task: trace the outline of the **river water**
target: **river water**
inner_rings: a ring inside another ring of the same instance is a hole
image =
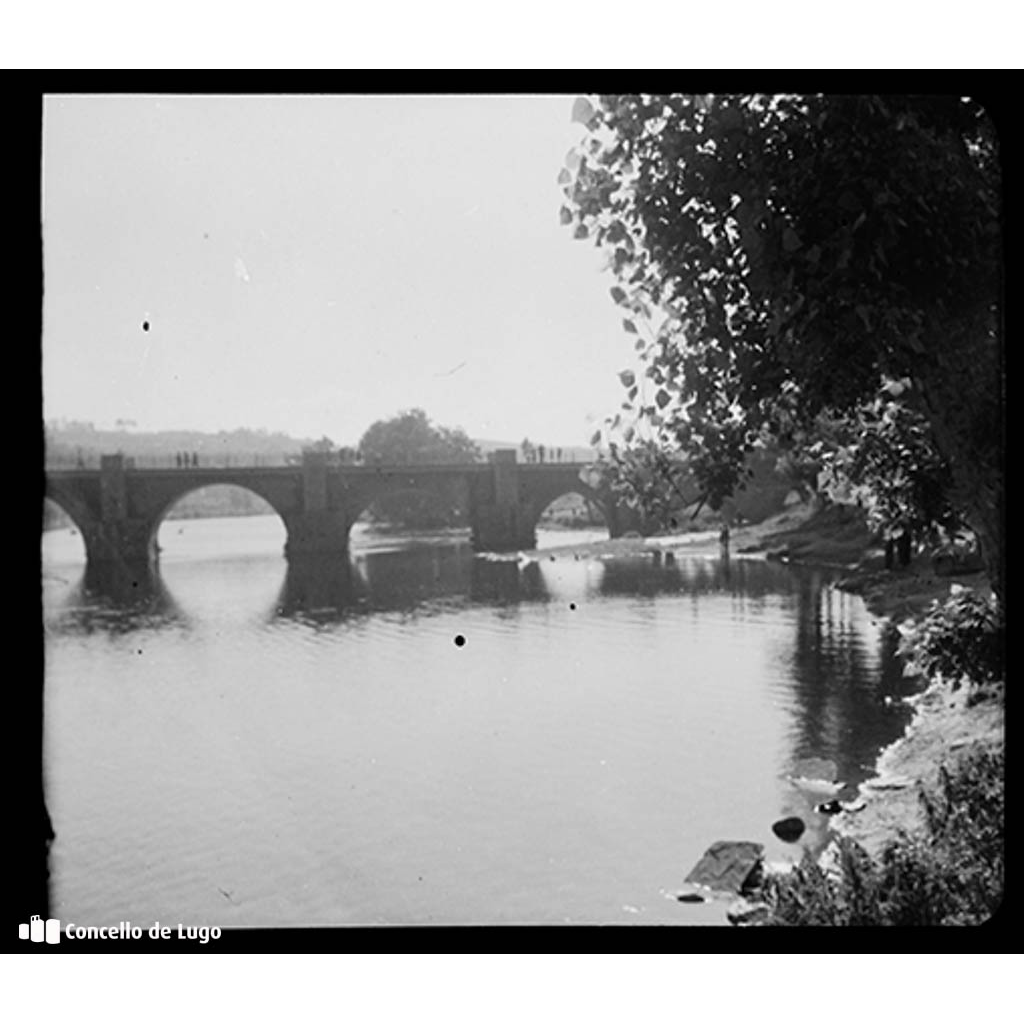
[[[699,550],[656,561],[651,555],[602,559],[536,552],[531,559],[474,556],[465,537],[379,537],[357,526],[349,559],[290,568],[281,555],[284,528],[273,516],[164,522],[160,579],[153,592],[133,601],[86,590],[80,539],[68,530],[49,531],[43,539],[45,650],[45,783],[56,836],[51,853],[52,915],[85,925],[164,922],[232,926],[563,923],[704,924],[724,921],[724,904],[682,904],[671,897],[708,845],[722,838],[763,842],[768,860],[791,860],[826,841],[827,820],[787,778],[801,757],[830,757],[849,783],[865,779],[879,750],[902,733],[909,712],[892,698],[909,693],[888,639],[857,598],[830,588],[829,573]],[[772,821],[795,812],[809,824],[799,844],[783,844],[771,832]],[[540,536],[542,549],[583,535],[562,533]]]

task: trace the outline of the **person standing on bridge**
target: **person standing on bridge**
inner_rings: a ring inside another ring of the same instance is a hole
[[[176,468],[181,468],[182,462],[181,452],[175,452]]]
[[[198,454],[194,451],[192,454],[192,459],[191,463],[192,467],[198,467]]]

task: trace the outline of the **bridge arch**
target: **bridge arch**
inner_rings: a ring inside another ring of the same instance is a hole
[[[348,490],[344,498],[345,513],[351,526],[371,512],[375,506],[403,498],[424,499],[428,508],[457,521],[458,526],[470,527],[471,515],[469,489],[465,481],[458,478],[435,480],[423,479],[391,478],[375,479],[369,484]]]
[[[198,515],[193,518],[214,518],[239,514],[241,504],[225,498],[224,492],[246,494],[256,497],[266,508],[266,514],[274,514],[281,523],[282,543],[286,543],[289,532],[289,516],[275,502],[275,495],[266,492],[257,483],[241,482],[236,478],[218,479],[211,477],[200,481],[193,480],[171,492],[161,495],[150,512],[150,542],[155,545],[165,523],[173,521],[169,513],[187,499],[211,490],[221,491],[221,500],[212,502],[208,510],[209,516]],[[184,516],[181,521],[188,522]]]
[[[535,499],[531,511],[531,526],[534,530],[544,527],[544,522],[550,511],[555,510],[559,513],[555,521],[563,526],[597,529],[605,528],[612,536],[613,523],[604,501],[589,488],[582,486],[564,489],[541,505],[545,495]],[[592,522],[592,510],[596,511],[601,519],[599,523]],[[573,503],[562,500],[571,497],[577,497],[583,501]],[[557,511],[559,502],[567,507]]]
[[[85,517],[80,514],[75,516],[57,500],[46,493],[43,499],[43,554],[44,562],[50,558],[58,558],[62,561],[87,562],[86,535],[83,525]],[[71,538],[64,532],[70,528]]]
[[[44,504],[48,502],[57,508],[71,520],[77,530],[84,536],[89,527],[93,525],[95,517],[82,500],[57,488],[48,487],[44,495]]]
[[[98,510],[94,510],[84,496],[74,490],[48,479],[44,494],[44,502],[49,501],[70,518],[83,541],[87,561],[92,559],[96,545],[96,536],[99,529],[99,517]]]
[[[543,486],[532,486],[526,506],[527,520],[531,528],[535,530],[542,517],[554,502],[569,495],[577,495],[590,505],[598,510],[611,537],[615,535],[615,524],[614,509],[608,496],[597,491],[580,480],[572,481],[555,481]]]

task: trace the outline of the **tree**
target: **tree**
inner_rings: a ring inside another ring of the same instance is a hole
[[[950,501],[953,485],[949,464],[939,455],[931,441],[927,421],[901,401],[880,397],[850,415],[821,428],[822,439],[812,444],[810,451],[817,456],[827,487],[843,490],[866,510],[868,525],[889,540],[904,534],[934,540],[946,540],[966,524]]]
[[[368,428],[360,442],[360,448],[365,462],[400,463],[458,463],[479,461],[480,449],[460,428],[454,429],[433,425],[423,410],[418,408],[403,412],[387,420],[377,421]]]
[[[1003,594],[1003,531],[1000,176],[995,129],[978,102],[951,96],[603,96],[597,106],[578,99],[573,114],[589,132],[562,175],[567,201],[560,219],[606,250],[618,282],[610,294],[624,310],[642,372],[623,371],[630,409],[650,440],[684,455],[713,507],[741,482],[745,455],[769,436],[785,444],[812,442],[818,416],[855,418],[895,381],[903,382],[901,401],[924,425],[927,443],[948,468],[947,497],[978,536],[996,594]]]
[[[433,425],[423,410],[418,408],[403,412],[392,418],[375,422],[364,433],[359,446],[365,464],[433,464],[474,462],[480,459],[480,448],[460,429]],[[411,493],[381,498],[375,503],[374,516],[408,528],[425,528],[462,525],[462,510],[443,507],[431,495]]]

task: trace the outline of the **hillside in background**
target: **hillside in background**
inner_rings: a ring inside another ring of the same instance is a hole
[[[315,443],[313,439],[292,437],[282,433],[242,428],[214,433],[184,430],[147,432],[122,429],[96,429],[90,423],[60,422],[46,424],[45,431],[47,465],[74,465],[80,457],[87,465],[97,465],[100,455],[121,452],[136,459],[137,465],[156,464],[173,465],[178,453],[195,453],[206,463],[222,464],[228,457],[239,462],[248,459],[266,464],[284,463],[289,456],[299,455],[303,448]]]

